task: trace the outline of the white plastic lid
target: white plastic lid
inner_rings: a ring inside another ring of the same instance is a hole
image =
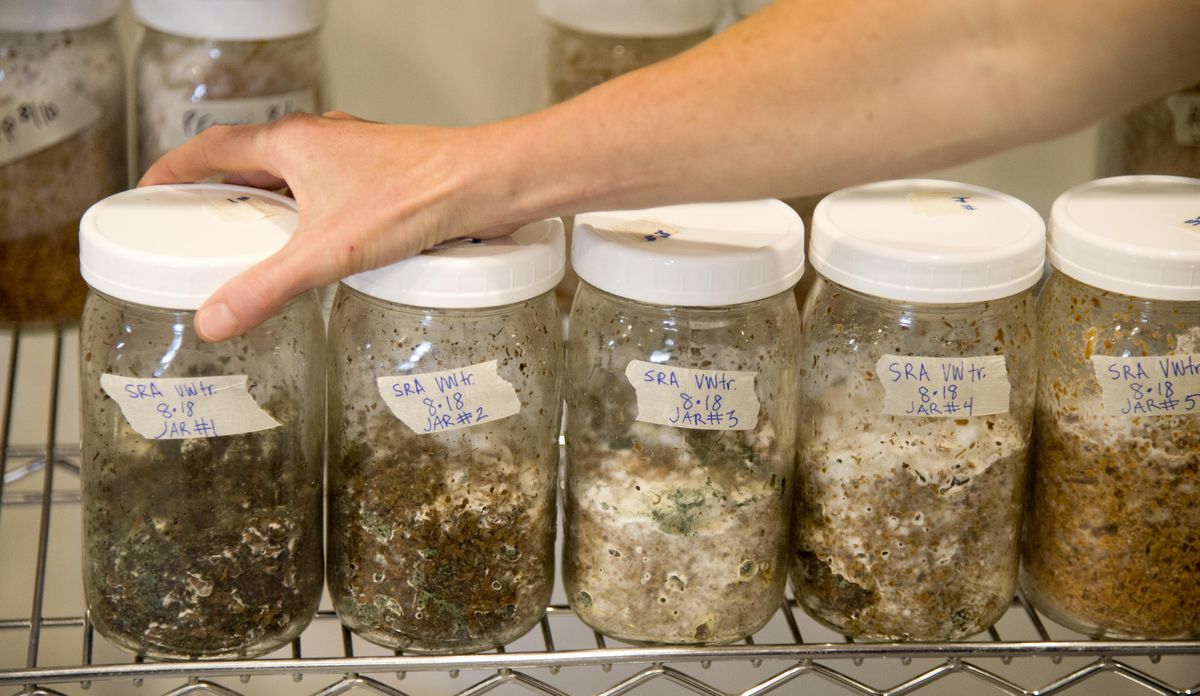
[[[573,235],[572,264],[579,277],[590,284],[613,295],[655,305],[705,307],[725,306],[763,299],[792,288],[804,272],[804,230],[802,221],[792,209],[776,199],[743,202],[694,204],[638,210],[589,213],[576,217]]]
[[[1049,258],[1054,267],[1075,279],[1103,290],[1152,299],[1200,301],[1200,179],[1170,176],[1123,176],[1097,180],[1076,187],[1061,195],[1052,206],[1049,240]]]
[[[565,268],[565,240],[562,220],[553,218],[523,226],[509,236],[491,239],[463,238],[449,241],[393,265],[347,277],[343,282],[353,289],[381,300],[418,307],[456,309],[492,307],[524,301],[552,290],[563,277]]]
[[[723,11],[722,0],[538,0],[539,11],[546,19],[584,33],[614,36],[645,37],[662,37],[696,33],[714,28]]]
[[[1028,205],[1008,195],[978,186],[940,180],[900,180],[880,182],[838,191],[822,199],[814,212],[810,262],[821,275],[839,284],[867,294],[898,301],[952,304],[985,301],[1010,296],[1034,286],[1042,274],[1045,254],[1045,224],[1039,215]]]
[[[180,184],[137,188],[110,196],[89,208],[80,223],[80,260],[83,279],[94,289],[122,300],[161,308],[196,310],[212,293],[231,278],[282,248],[297,225],[296,202],[283,196],[253,188],[220,184]]]
[[[29,33],[72,30],[92,26],[112,19],[120,7],[120,0],[0,0],[0,31],[7,32]]]
[[[191,38],[238,41],[272,40],[316,31],[324,20],[325,0],[132,0],[132,7],[138,21],[146,26],[162,32]]]

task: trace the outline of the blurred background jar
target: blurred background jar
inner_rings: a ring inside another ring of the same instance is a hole
[[[553,587],[557,479],[563,378],[561,328],[552,291],[562,276],[565,256],[561,221],[553,219],[524,226],[508,237],[484,240],[470,238],[451,241],[394,265],[347,278],[339,287],[330,324],[329,441],[329,588],[340,620],[362,637],[390,648],[422,653],[476,652],[505,645],[529,631],[542,618]]]
[[[977,186],[934,180],[903,180],[856,187],[831,194],[816,208],[810,258],[819,276],[803,310],[800,423],[792,581],[797,600],[812,617],[843,634],[865,640],[954,641],[985,630],[1008,610],[1016,588],[1023,498],[1037,374],[1032,287],[1042,274],[1045,234],[1043,220],[1030,207],[1012,197]]]
[[[117,645],[138,655],[169,659],[257,656],[274,650],[298,636],[315,614],[322,588],[321,502],[325,372],[323,327],[314,291],[297,296],[266,322],[242,336],[212,345],[198,338],[191,327],[197,307],[225,281],[281,248],[296,226],[295,203],[288,198],[252,189],[220,185],[175,185],[131,190],[103,200],[90,209],[81,223],[81,266],[90,288],[81,326],[80,349],[84,587],[88,610],[97,631]]]
[[[662,61],[695,46],[712,35],[724,9],[722,0],[538,0],[538,9],[547,24],[546,79],[547,101],[552,104],[567,100],[622,74]],[[566,315],[570,310],[579,278],[570,266],[556,293],[561,311]],[[569,244],[572,235],[573,217],[564,220]]]
[[[124,64],[112,21],[120,0],[6,0],[0,4],[0,325],[78,321],[88,289],[78,271],[78,227],[81,216],[91,204],[124,188],[126,180],[126,154]]]
[[[1038,320],[1042,343],[1033,480],[1025,533],[1021,585],[1036,609],[1076,631],[1095,636],[1168,639],[1200,637],[1200,573],[1196,565],[1200,535],[1200,357],[1200,180],[1165,176],[1127,176],[1094,181],[1065,192],[1052,207],[1049,254],[1054,271],[1039,300]]]
[[[322,65],[317,34],[325,13],[325,0],[132,0],[133,12],[145,30],[134,60],[138,175],[144,173],[160,156],[212,125],[270,122],[292,112],[320,113]]]
[[[1189,88],[1170,93],[1137,108],[1121,117],[1107,121],[1100,128],[1097,172],[1100,177],[1140,174],[1155,174],[1200,177],[1200,83]]]
[[[768,200],[586,214],[578,217],[572,257],[581,278],[571,317],[567,369],[566,467],[564,581],[571,607],[584,622],[601,633],[634,643],[719,644],[741,639],[761,628],[777,610],[784,592],[795,446],[798,319],[792,288],[803,270],[804,240],[801,220],[782,202]]]

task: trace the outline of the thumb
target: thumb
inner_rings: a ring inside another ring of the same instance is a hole
[[[322,282],[313,268],[293,247],[286,246],[280,251],[231,279],[209,297],[197,312],[193,324],[195,331],[203,341],[213,343],[239,336],[256,327],[273,315],[292,297]]]

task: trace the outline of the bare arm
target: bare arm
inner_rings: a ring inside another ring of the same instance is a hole
[[[218,290],[197,318],[198,333],[210,340],[221,340],[257,325],[289,297],[303,289],[408,256],[442,239],[466,233],[499,233],[522,221],[589,210],[802,194],[939,167],[1066,132],[1200,79],[1199,0],[779,0],[775,4],[679,57],[611,81],[564,104],[516,119],[469,129],[417,128],[366,123],[345,117],[290,119],[270,125],[211,129],[155,164],[142,183],[194,180],[220,172],[239,173],[246,182],[267,187],[288,182],[301,207],[301,227],[286,249]]]

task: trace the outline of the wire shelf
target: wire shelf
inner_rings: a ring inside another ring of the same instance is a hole
[[[613,644],[581,623],[563,603],[552,604],[536,629],[506,649],[475,655],[420,656],[388,652],[355,638],[328,609],[321,609],[308,629],[289,648],[260,659],[148,663],[97,640],[79,595],[79,578],[56,577],[51,561],[65,554],[79,555],[77,528],[51,552],[52,522],[60,517],[79,514],[77,418],[69,402],[76,398],[75,331],[61,328],[36,332],[0,331],[0,367],[3,371],[3,421],[0,432],[0,553],[20,543],[34,544],[32,570],[5,555],[0,562],[0,693],[55,694],[88,689],[94,684],[121,685],[116,694],[153,679],[155,693],[236,696],[247,693],[376,694],[444,693],[472,696],[496,690],[550,694],[692,693],[713,696],[761,694],[825,688],[837,693],[893,696],[945,687],[947,678],[968,679],[992,692],[1019,695],[1059,693],[1108,674],[1146,694],[1200,694],[1200,641],[1135,641],[1089,640],[1049,624],[1018,597],[998,626],[967,641],[947,643],[858,643],[818,626],[788,599],[765,628],[742,644],[708,647],[637,647]],[[47,594],[51,583],[66,584],[73,612],[61,612]],[[434,674],[440,679],[403,689],[408,674]],[[37,415],[30,394],[41,395],[44,418]],[[62,663],[68,645],[79,660]],[[277,678],[269,688],[254,690],[254,685]],[[22,601],[28,612],[9,615]],[[56,541],[65,529],[61,523],[53,528]],[[455,682],[466,671],[472,678]]]

